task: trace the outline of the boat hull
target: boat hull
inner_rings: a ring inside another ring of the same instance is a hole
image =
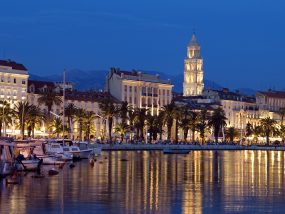
[[[177,150],[172,149],[168,150],[163,150],[163,153],[166,154],[189,154],[190,151],[188,150]]]
[[[38,166],[40,162],[40,160],[22,160],[22,161],[17,163],[16,166],[17,170],[20,171],[36,171],[38,168]]]
[[[11,174],[13,172],[14,168],[12,164],[13,163],[7,162],[0,162],[0,177],[6,177],[6,176]]]
[[[41,164],[46,165],[60,165],[65,163],[65,161],[61,160],[59,160],[59,159],[55,157],[45,156],[41,156],[37,158],[44,160],[43,161],[43,163]]]

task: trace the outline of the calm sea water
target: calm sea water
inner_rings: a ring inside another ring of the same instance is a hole
[[[90,166],[87,160],[75,163],[77,167],[70,169],[67,164],[59,175],[42,179],[31,178],[33,173],[26,174],[19,185],[6,186],[3,180],[0,180],[0,213],[117,213],[161,213],[165,214],[170,213],[277,213],[285,213],[285,184],[284,167],[285,152],[257,151],[196,151],[186,155],[165,155],[158,151],[147,152],[119,151],[117,152],[104,152],[101,161],[97,161],[94,167]],[[123,158],[129,159],[125,162],[120,160]]]

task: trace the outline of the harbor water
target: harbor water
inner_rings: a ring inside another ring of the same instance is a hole
[[[86,159],[76,163],[74,168],[70,168],[67,163],[58,175],[52,176],[47,175],[43,178],[32,178],[33,172],[22,174],[20,184],[14,185],[6,185],[4,179],[0,180],[0,214],[25,213],[114,213],[118,214],[122,213],[191,213],[195,214],[204,213],[283,213],[285,209],[285,164],[285,151],[252,151],[193,151],[188,154],[164,154],[160,151],[105,151],[92,167]],[[44,166],[42,171],[46,173],[52,166]]]

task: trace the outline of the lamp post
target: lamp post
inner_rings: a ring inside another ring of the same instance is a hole
[[[0,104],[0,107],[2,107],[2,122],[3,136],[5,136],[4,129],[5,131],[5,127],[4,114],[4,107],[5,109],[4,100],[3,103]]]
[[[24,130],[25,132],[24,127],[24,117],[25,105],[25,101],[23,104],[22,115],[21,121],[23,122],[21,122],[22,124],[21,130],[22,128],[21,132],[22,130],[22,137],[24,140]]]

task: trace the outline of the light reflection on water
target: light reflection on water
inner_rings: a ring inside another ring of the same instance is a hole
[[[147,152],[120,151],[116,152],[104,152],[102,157],[101,164],[98,160],[93,168],[86,161],[76,162],[76,167],[71,169],[66,165],[58,176],[37,179],[31,178],[31,172],[23,177],[21,185],[5,186],[1,179],[0,192],[0,213],[108,213],[191,213],[195,214],[204,213],[250,213],[267,212],[282,213],[285,207],[284,178],[284,152],[260,151],[198,151],[192,152],[188,155],[165,155],[157,151]],[[119,161],[123,158],[128,158],[127,162]]]

